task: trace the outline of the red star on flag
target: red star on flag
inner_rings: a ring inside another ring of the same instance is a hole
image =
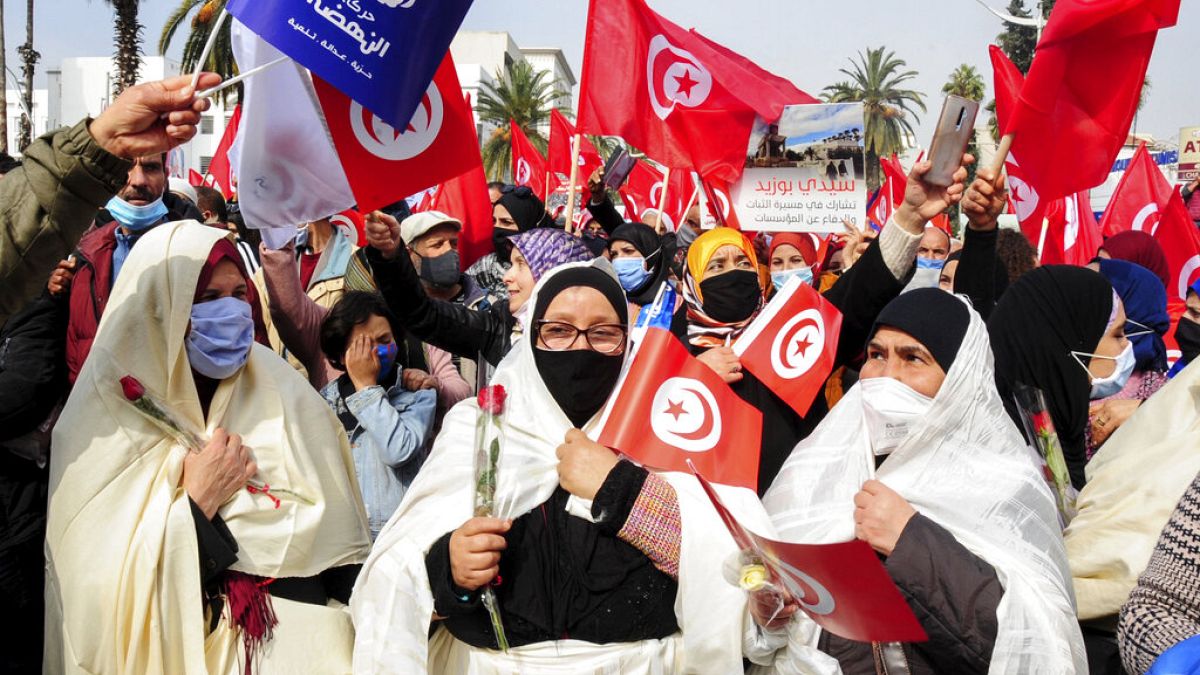
[[[677,91],[685,97],[690,97],[692,90],[699,82],[690,77],[690,70],[685,69],[683,75],[675,77],[677,84]]]
[[[668,399],[669,407],[663,413],[673,415],[676,421],[678,421],[680,415],[687,414],[682,404],[672,401]]]

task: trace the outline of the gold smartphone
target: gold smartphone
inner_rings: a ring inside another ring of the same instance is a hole
[[[974,132],[974,126],[980,102],[952,95],[946,97],[930,148],[929,159],[933,165],[924,180],[931,184],[945,187],[953,184],[953,176],[962,163],[962,158]]]

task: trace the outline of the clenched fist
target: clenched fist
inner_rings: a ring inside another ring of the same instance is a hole
[[[915,509],[899,494],[884,484],[876,480],[868,480],[863,484],[862,489],[854,498],[855,507],[855,537],[868,543],[878,552],[884,555],[891,555],[907,523],[916,513]]]
[[[592,500],[611,471],[619,461],[618,456],[609,449],[591,440],[579,429],[571,429],[566,434],[564,442],[557,449],[559,482],[562,487],[572,494],[583,499]]]

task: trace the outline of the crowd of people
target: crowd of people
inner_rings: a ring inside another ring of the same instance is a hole
[[[527,187],[492,183],[493,250],[467,267],[459,256],[460,216],[432,211],[410,214],[403,203],[366,215],[362,248],[326,219],[297,224],[295,241],[271,251],[218,191],[167,179],[164,153],[193,136],[206,105],[185,77],[129,87],[103,114],[37,139],[0,182],[0,593],[14,621],[0,643],[4,672],[93,673],[1144,673],[1164,654],[1185,664],[1200,630],[1200,456],[1194,450],[1200,419],[1200,282],[1188,292],[1187,310],[1174,324],[1167,310],[1167,267],[1154,238],[1136,231],[1110,237],[1088,267],[1041,266],[1025,237],[996,225],[1007,200],[1004,178],[983,167],[967,185],[968,154],[948,187],[927,183],[928,161],[913,166],[902,203],[879,231],[854,229],[824,245],[814,235],[705,228],[697,205],[677,225],[655,210],[628,222],[594,173],[583,195],[591,226],[574,233]],[[927,635],[923,643],[856,642],[822,629],[788,592],[732,583],[726,570],[740,552],[694,476],[642,466],[596,441],[603,411],[631,363],[633,325],[671,287],[670,333],[762,417],[755,490],[722,486],[722,498],[745,528],[785,541],[819,544],[861,540],[872,548]],[[735,347],[774,295],[798,278],[842,313],[832,374],[805,415],[743,367]],[[492,404],[476,395],[493,384],[504,386],[503,451],[494,460],[495,511],[477,512],[477,421]],[[1029,425],[1028,392],[1036,393],[1065,464],[1066,485],[1055,486],[1042,433]],[[957,204],[968,219],[960,240],[929,222]],[[1163,339],[1171,333],[1183,353],[1172,365]]]

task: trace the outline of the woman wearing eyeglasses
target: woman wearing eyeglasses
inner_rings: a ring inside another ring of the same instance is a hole
[[[361,574],[351,603],[357,631],[356,668],[363,672],[498,673],[656,672],[741,673],[742,636],[749,618],[741,592],[721,579],[722,561],[735,550],[692,476],[653,474],[588,439],[598,431],[600,412],[614,389],[628,354],[628,307],[622,286],[606,260],[562,265],[542,277],[530,299],[530,334],[501,362],[493,380],[507,390],[497,473],[497,518],[472,517],[476,401],[464,402],[451,411],[424,469],[383,532]],[[480,595],[489,584],[497,597],[510,650],[501,652]],[[751,527],[768,526],[752,491],[732,488],[722,495],[762,521]]]

